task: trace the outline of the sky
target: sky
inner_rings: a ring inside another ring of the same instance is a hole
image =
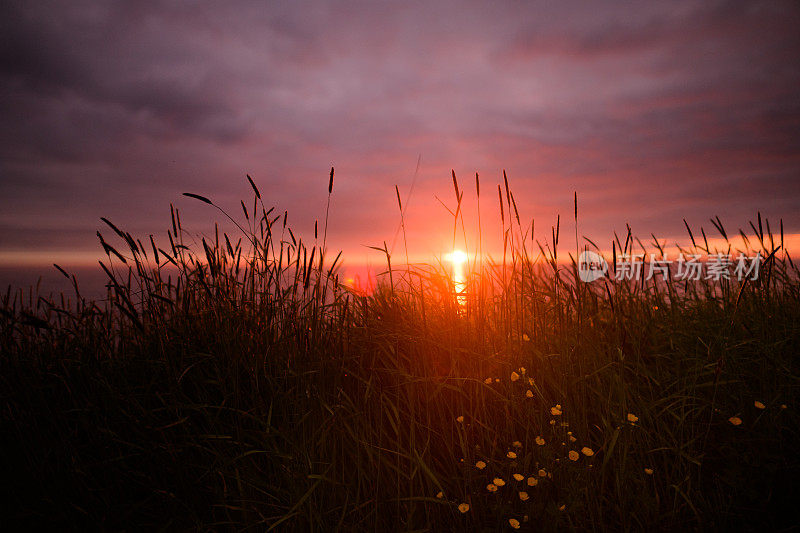
[[[343,249],[350,264],[381,260],[368,246],[387,245],[399,254],[397,186],[404,201],[406,241],[412,258],[426,260],[452,249],[454,197],[451,168],[463,189],[468,246],[475,246],[475,172],[480,174],[483,238],[488,249],[501,242],[497,188],[505,168],[524,227],[534,220],[534,238],[545,239],[560,213],[565,235],[574,234],[573,193],[579,196],[579,232],[609,246],[614,231],[625,233],[626,224],[643,237],[685,238],[683,219],[712,233],[709,217],[718,215],[730,230],[745,226],[757,214],[783,221],[787,234],[800,232],[800,6],[795,1],[542,2],[402,1],[281,2],[79,1],[5,1],[0,11],[0,266],[94,263],[101,256],[96,234],[103,216],[138,237],[166,238],[171,202],[183,212],[184,225],[196,234],[211,234],[219,213],[180,194],[190,192],[207,196],[235,216],[240,216],[239,200],[252,197],[245,174],[256,181],[267,205],[289,213],[289,223],[311,240],[315,221],[324,219],[330,167],[337,168],[328,224],[328,246]]]

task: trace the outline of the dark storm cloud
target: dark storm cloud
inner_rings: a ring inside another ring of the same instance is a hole
[[[58,246],[92,247],[98,216],[109,216],[144,233],[158,231],[169,203],[185,190],[201,192],[235,208],[238,196],[248,192],[242,174],[253,173],[270,199],[310,227],[324,202],[327,168],[338,166],[333,225],[342,245],[352,249],[391,238],[396,227],[392,189],[396,183],[408,189],[418,155],[423,159],[408,227],[413,241],[427,254],[426,233],[440,221],[433,194],[447,194],[449,168],[466,177],[478,170],[489,184],[507,167],[526,214],[547,218],[568,210],[573,189],[582,196],[584,224],[604,233],[629,221],[648,224],[647,232],[673,231],[675,217],[701,219],[720,212],[742,225],[755,209],[767,207],[786,218],[788,229],[800,232],[800,190],[800,9],[794,2],[498,2],[490,5],[476,2],[97,2],[5,2],[0,9],[0,250],[51,245],[54,228],[65,227]]]

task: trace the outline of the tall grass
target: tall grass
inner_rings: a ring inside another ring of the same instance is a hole
[[[462,291],[442,266],[413,267],[393,259],[386,245],[387,273],[375,293],[363,294],[341,284],[337,274],[340,257],[328,253],[326,222],[321,246],[298,239],[287,224],[287,214],[268,209],[252,179],[253,198],[237,217],[219,210],[238,227],[236,236],[214,231],[192,247],[175,208],[164,245],[139,240],[104,219],[107,229],[99,238],[107,257],[108,299],[94,303],[81,296],[77,279],[72,294],[49,298],[7,290],[0,306],[0,367],[4,517],[12,524],[77,529],[409,530],[590,530],[781,529],[800,524],[793,496],[800,470],[797,406],[800,316],[798,272],[781,241],[759,217],[743,242],[767,259],[758,281],[682,282],[674,280],[578,282],[574,253],[559,250],[560,218],[544,243],[533,239],[533,227],[520,219],[507,178],[498,190],[503,231],[503,258],[474,262]],[[612,273],[620,255],[648,249],[630,233],[613,243]],[[453,173],[456,204],[453,214],[454,239],[464,228],[461,207],[464,191]],[[700,244],[687,226],[693,246],[686,252],[712,254],[704,229]],[[472,250],[483,250],[487,236],[482,234]],[[214,209],[212,199],[186,194]],[[730,243],[720,220],[715,229]],[[576,195],[574,219],[577,241],[578,203]]]

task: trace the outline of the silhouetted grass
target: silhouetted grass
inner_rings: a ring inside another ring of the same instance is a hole
[[[193,246],[186,245],[178,211],[173,210],[166,246],[140,241],[107,221],[111,234],[100,237],[109,279],[108,300],[90,303],[77,293],[54,300],[8,290],[0,307],[0,355],[3,522],[29,529],[41,525],[57,529],[332,530],[611,530],[769,530],[797,527],[800,517],[794,501],[800,467],[797,407],[800,294],[797,272],[779,237],[753,223],[749,250],[768,258],[757,281],[673,281],[576,283],[575,257],[558,249],[560,221],[547,242],[536,244],[520,221],[508,184],[498,189],[505,240],[502,260],[473,263],[463,291],[456,295],[452,278],[440,268],[391,267],[377,291],[365,296],[338,283],[336,262],[323,243],[309,248],[286,226],[286,214],[266,209],[252,180],[255,198],[235,220],[240,236],[215,233]],[[455,176],[454,232],[463,227],[460,210],[463,193]],[[614,255],[630,252],[641,243],[629,235],[614,242]],[[711,254],[704,231],[691,251]],[[188,195],[213,206],[207,197]]]

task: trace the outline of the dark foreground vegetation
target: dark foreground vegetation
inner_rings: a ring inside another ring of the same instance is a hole
[[[10,290],[0,304],[0,455],[2,524],[29,530],[45,525],[52,530],[151,530],[442,531],[467,530],[782,530],[800,525],[797,502],[800,473],[798,407],[800,327],[800,287],[796,269],[776,236],[758,221],[747,234],[752,249],[767,259],[757,280],[622,283],[611,279],[576,284],[574,255],[557,254],[558,228],[540,249],[520,223],[509,190],[500,191],[506,240],[504,258],[472,268],[463,293],[455,298],[449,275],[434,269],[395,267],[374,294],[364,295],[345,287],[336,276],[336,259],[325,251],[324,238],[307,247],[288,230],[285,215],[265,210],[254,185],[255,201],[240,214],[241,235],[211,234],[190,243],[175,211],[167,245],[139,241],[111,224],[101,239],[108,256],[109,300],[93,304],[75,295],[49,299]],[[629,252],[642,244],[626,235],[613,245],[616,253]],[[693,246],[695,253],[713,253],[702,236]]]

